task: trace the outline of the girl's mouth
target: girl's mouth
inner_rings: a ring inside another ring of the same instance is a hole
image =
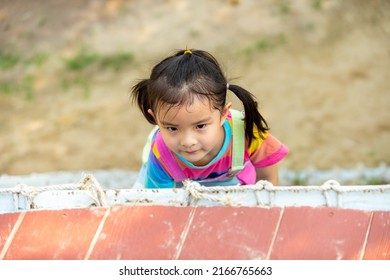
[[[184,153],[189,154],[194,154],[199,150],[196,150],[192,151],[184,151]]]

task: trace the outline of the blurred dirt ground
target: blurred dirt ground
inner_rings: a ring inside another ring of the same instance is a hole
[[[169,0],[151,1],[90,0],[24,1],[0,1],[0,174],[24,174],[64,170],[104,169],[117,168],[138,171],[141,160],[141,150],[151,127],[129,100],[130,87],[139,79],[147,77],[154,64],[177,49],[194,48],[210,51],[218,58],[231,82],[243,86],[256,95],[262,112],[270,125],[272,133],[289,147],[291,154],[279,165],[284,169],[297,170],[311,167],[326,169],[337,167],[348,168],[361,164],[371,168],[383,162],[390,164],[390,5],[388,1],[277,0],[247,1],[242,0],[190,1]],[[236,107],[241,106],[234,97],[230,96]]]

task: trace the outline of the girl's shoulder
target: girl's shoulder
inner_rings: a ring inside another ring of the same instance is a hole
[[[245,129],[245,112],[234,109],[230,109],[227,115],[227,119],[231,127],[233,127],[233,122],[237,128],[238,127],[242,128],[243,133]]]
[[[246,112],[233,109],[230,109],[228,115],[227,114],[227,119],[233,131],[234,136],[239,133],[243,135],[245,134],[245,113]],[[258,128],[255,124],[253,127],[253,134],[255,137],[255,139],[260,139],[260,141],[257,141],[257,144],[261,143],[262,141],[266,139],[269,134],[268,131],[263,132],[260,130]],[[235,127],[233,128],[233,123]]]

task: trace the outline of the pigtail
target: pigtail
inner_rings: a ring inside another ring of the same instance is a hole
[[[254,124],[260,132],[264,133],[269,130],[267,123],[258,110],[258,105],[253,95],[249,92],[243,88],[239,86],[230,84],[228,87],[241,101],[243,103],[245,112],[245,135],[248,140],[250,145],[252,139],[258,138],[253,132]],[[259,134],[261,138],[263,134]]]
[[[151,103],[149,99],[148,88],[150,80],[151,79],[145,79],[140,81],[140,82],[133,86],[132,91],[132,96],[133,102],[137,104],[143,114],[149,123],[156,125],[155,119],[148,113],[148,109],[152,108]]]

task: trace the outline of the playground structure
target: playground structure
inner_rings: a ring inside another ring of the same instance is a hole
[[[390,259],[390,185],[344,185],[344,181],[351,180],[351,172],[338,171],[338,181],[331,179],[317,185],[293,186],[273,186],[264,180],[253,186],[204,187],[195,182],[186,181],[182,189],[136,189],[128,187],[135,179],[136,173],[121,170],[97,171],[85,172],[65,172],[19,176],[1,176],[0,184],[0,259],[271,259],[370,259],[385,260]],[[359,180],[385,182],[389,177],[389,169],[383,167],[359,173]],[[281,171],[281,182],[285,182],[291,178],[317,179],[330,173],[309,176],[310,172],[295,174]]]

